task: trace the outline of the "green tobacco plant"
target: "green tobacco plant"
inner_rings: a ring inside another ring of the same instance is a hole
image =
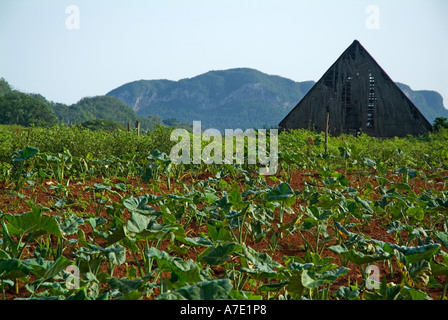
[[[164,293],[157,297],[157,300],[230,300],[231,298],[232,282],[228,279],[219,279],[217,280],[211,280],[199,282],[192,285],[186,286],[176,290]]]
[[[307,252],[303,258],[295,257],[289,257],[285,258],[285,266],[280,268],[277,273],[277,281],[281,280],[275,284],[269,284],[261,287],[260,290],[265,291],[277,291],[277,296],[281,299],[293,300],[298,299],[330,300],[330,285],[334,283],[339,277],[345,275],[349,269],[345,267],[338,267],[337,265],[330,263],[334,258],[328,257],[320,257],[318,254]],[[284,290],[284,294],[280,294],[280,290]]]
[[[95,212],[96,216],[100,216],[101,213],[108,203],[111,202],[110,198],[105,194],[108,192],[113,192],[111,186],[107,186],[103,184],[99,183],[95,183],[93,187],[87,187],[83,190],[87,192],[89,191],[93,191],[93,200],[95,203]]]
[[[49,153],[41,153],[38,157],[37,162],[40,167],[44,167],[44,169],[47,173],[51,172],[51,176],[57,181],[61,183],[63,182],[66,175],[67,171],[70,172],[73,164],[73,157],[68,149],[64,148],[63,153],[59,153],[56,155]]]
[[[26,270],[26,265],[22,265],[21,259],[23,254],[30,244],[44,234],[52,235],[57,237],[57,251],[54,255],[56,259],[60,257],[65,246],[65,240],[59,224],[55,217],[49,216],[43,214],[44,209],[37,206],[28,201],[31,211],[20,214],[4,214],[0,215],[2,239],[3,237],[2,249],[0,249],[0,257],[6,259],[4,262],[9,266],[6,270],[6,275],[3,275],[2,281],[6,276],[10,277],[15,274],[13,270],[9,270],[10,266],[9,262],[13,263],[13,265],[20,265],[22,270]],[[16,281],[15,279],[17,288],[17,278]]]
[[[13,163],[12,172],[12,178],[14,185],[14,189],[17,193],[22,188],[25,183],[27,179],[26,174],[28,170],[31,165],[29,160],[39,153],[39,149],[31,147],[27,147],[22,150],[16,151],[14,156],[12,158],[12,165]]]
[[[167,154],[158,150],[153,150],[148,157],[149,163],[144,170],[142,177],[143,182],[148,182],[153,178],[159,181],[159,177],[161,173],[164,173],[166,181],[168,190],[172,189],[171,188],[171,181],[170,181],[172,173],[172,162]]]
[[[193,285],[205,280],[209,280],[204,275],[199,265],[194,261],[190,259],[186,260],[176,257],[171,256],[166,252],[151,246],[146,252],[146,258],[157,263],[157,267],[152,271],[154,282],[158,282],[160,277],[160,287],[162,295],[173,290],[176,290],[189,285]],[[163,277],[163,273],[167,272],[170,274],[170,278]]]
[[[276,202],[280,204],[279,219],[280,224],[284,223],[283,222],[283,213],[285,212],[285,208],[292,206],[296,201],[296,194],[289,184],[285,182],[282,182],[276,187],[272,190],[266,194],[265,199],[270,202]]]
[[[28,244],[44,234],[50,234],[56,236],[59,240],[64,238],[59,224],[55,217],[49,216],[43,214],[44,208],[39,207],[28,201],[31,211],[20,214],[2,214],[0,219],[2,224],[3,244],[3,252],[9,256],[15,258],[20,259]]]
[[[12,286],[15,283],[11,280],[17,281],[17,279],[25,277],[29,275],[32,269],[27,263],[19,259],[9,258],[0,258],[0,276],[2,291],[2,299],[5,300],[6,296],[4,287],[6,283]]]
[[[424,292],[420,290],[408,287],[402,284],[388,284],[385,279],[381,282],[380,289],[371,292],[366,290],[361,294],[362,300],[431,300],[433,299]]]
[[[306,231],[307,230],[316,229],[315,242],[314,246],[309,242],[301,232],[299,232],[304,242],[308,249],[315,253],[319,253],[319,254],[323,251],[325,244],[329,242],[332,238],[328,233],[327,229],[330,218],[334,215],[333,211],[324,209],[320,207],[312,206],[308,206],[305,210],[305,216],[303,219],[302,230]],[[320,239],[322,235],[324,238]]]

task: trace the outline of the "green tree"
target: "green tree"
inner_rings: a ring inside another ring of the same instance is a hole
[[[57,119],[53,114],[49,104],[46,100],[36,96],[16,91],[12,91],[1,96],[0,97],[0,124],[15,124],[25,126],[50,126],[56,124]]]
[[[102,131],[112,132],[116,132],[120,130],[121,130],[125,131],[126,129],[123,125],[117,122],[109,120],[101,119],[93,119],[95,120],[90,120],[80,123],[79,126],[82,127],[87,128],[93,131],[104,130]]]
[[[442,117],[437,117],[434,122],[433,127],[435,131],[439,131],[441,128],[448,129],[448,122],[446,118]]]
[[[5,94],[11,92],[12,90],[10,86],[7,81],[3,78],[0,78],[0,96]]]
[[[135,111],[116,97],[102,96],[96,96],[92,97],[85,97],[76,103],[69,106],[58,103],[51,105],[60,122],[65,123],[69,125],[83,123],[87,121],[92,121],[98,119],[102,119],[116,122],[126,127],[128,122],[133,127],[137,121],[139,121],[143,130],[153,130],[156,124],[161,124],[161,119],[155,116],[144,117],[136,114]]]

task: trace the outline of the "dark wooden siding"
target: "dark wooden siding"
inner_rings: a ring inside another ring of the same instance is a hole
[[[431,130],[431,125],[421,113],[389,77],[358,41],[354,41],[352,45],[346,50],[291,112],[285,118],[279,125],[285,129],[294,129],[301,128],[321,131],[325,130],[326,114],[329,110],[329,131],[333,136],[345,133],[351,134],[360,129],[365,133],[372,136],[382,137],[405,136],[409,134],[418,135]]]

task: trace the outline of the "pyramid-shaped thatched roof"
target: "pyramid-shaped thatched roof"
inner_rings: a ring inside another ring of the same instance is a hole
[[[320,131],[325,131],[327,111],[329,115],[329,134],[336,135],[347,133],[354,133],[359,130],[369,135],[379,137],[387,137],[413,135],[418,135],[431,130],[432,126],[418,109],[398,87],[361,44],[356,39],[324,74],[321,78],[289,114],[280,122],[279,126],[284,129],[296,129],[301,128]]]

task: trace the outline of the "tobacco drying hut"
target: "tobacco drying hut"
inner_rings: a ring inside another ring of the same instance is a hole
[[[408,135],[419,135],[431,130],[432,126],[418,109],[398,87],[361,44],[356,39],[343,53],[297,105],[278,125],[284,130],[301,128],[318,131],[325,131],[328,121],[328,133],[332,135],[365,133],[370,136],[379,137],[402,137]]]

